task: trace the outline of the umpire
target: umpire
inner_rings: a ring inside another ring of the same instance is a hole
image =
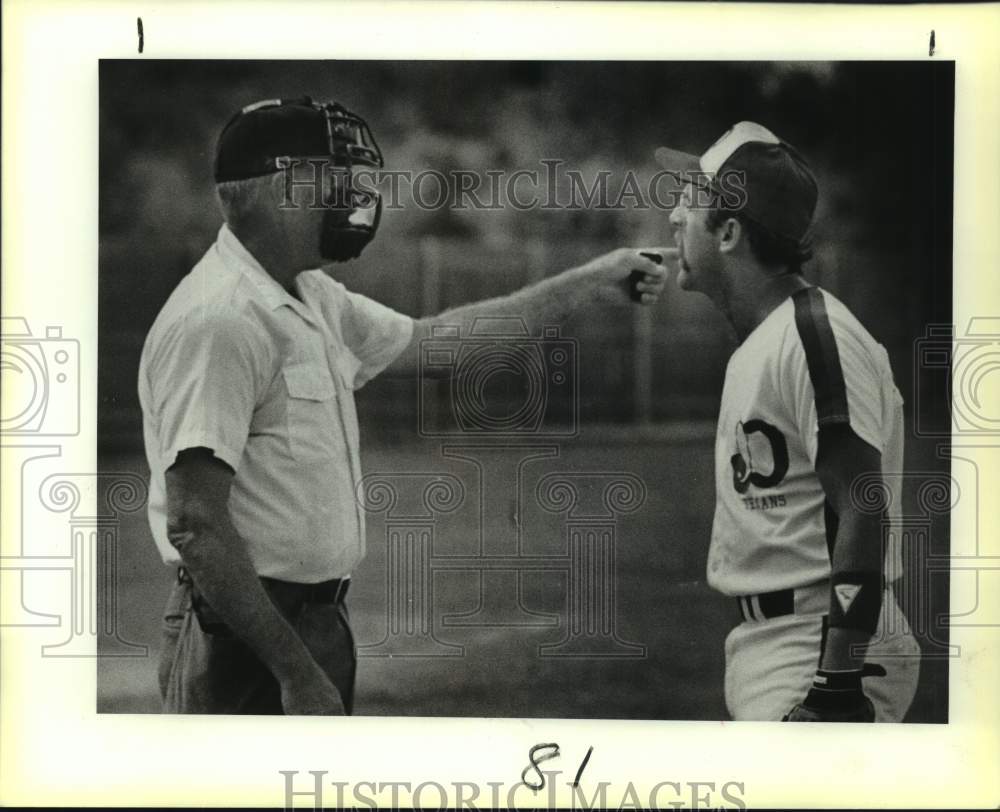
[[[336,103],[318,104],[307,98],[258,102],[241,109],[222,130],[215,154],[215,180],[225,221],[214,244],[169,297],[149,333],[142,352],[138,385],[151,478],[149,521],[163,561],[177,567],[177,581],[166,607],[159,677],[164,713],[341,714],[352,711],[356,660],[345,601],[351,574],[365,555],[364,514],[354,495],[362,474],[354,392],[377,374],[417,375],[417,347],[436,324],[467,325],[480,316],[518,315],[533,327],[561,321],[572,309],[628,303],[630,273],[641,272],[632,294],[646,305],[656,301],[665,281],[665,267],[635,249],[620,249],[506,297],[462,306],[439,316],[415,320],[348,290],[329,275],[330,264],[356,258],[376,233],[382,204],[377,192],[352,182],[357,170],[378,171],[383,157],[365,121]]]

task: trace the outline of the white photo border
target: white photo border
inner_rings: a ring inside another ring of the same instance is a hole
[[[960,331],[973,318],[1000,315],[1000,200],[997,181],[1000,176],[1000,9],[997,5],[864,7],[736,4],[409,2],[320,4],[309,0],[248,3],[12,2],[3,8],[3,313],[58,326],[81,342],[81,432],[55,443],[74,469],[96,471],[98,59],[138,57],[137,16],[143,18],[143,58],[402,59],[857,60],[932,59],[956,61],[954,245],[954,321]],[[562,771],[556,803],[569,806],[568,782],[590,746],[595,747],[587,776],[614,783],[608,797],[617,804],[629,782],[643,800],[659,782],[739,782],[742,801],[751,807],[995,807],[1000,800],[1000,699],[998,574],[980,577],[987,627],[951,629],[964,654],[951,662],[948,725],[821,726],[707,722],[339,718],[278,718],[97,715],[94,659],[42,659],[31,629],[0,629],[0,804],[62,805],[283,806],[286,771],[297,771],[296,790],[309,790],[310,770],[326,771],[326,782],[434,781],[451,788],[454,782],[518,784],[533,744],[558,741],[563,756],[544,767]],[[963,501],[952,517],[952,539],[978,531],[981,557],[1000,556],[996,511],[987,499],[983,505]],[[980,494],[998,493],[998,448],[985,444],[964,449],[980,468]],[[953,582],[953,613],[969,607],[968,581]],[[513,800],[524,807],[547,803],[521,786]],[[928,56],[931,29],[935,32],[935,56]],[[303,794],[295,804],[311,807],[314,800]],[[4,520],[3,534],[20,532]],[[13,473],[5,457],[3,482]]]

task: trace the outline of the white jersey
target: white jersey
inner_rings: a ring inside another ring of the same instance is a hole
[[[797,292],[772,311],[733,354],[727,367],[716,440],[716,505],[707,572],[709,585],[729,596],[753,595],[817,583],[831,576],[830,554],[836,530],[836,516],[829,507],[815,467],[819,426],[847,423],[859,437],[880,452],[887,488],[898,482],[903,462],[903,401],[894,383],[887,354],[840,301],[820,288],[810,287]],[[899,546],[894,540],[886,557],[886,577],[892,581],[900,575]],[[888,518],[889,526],[898,522],[899,494],[892,494]],[[899,537],[886,526],[883,538]],[[858,494],[862,505],[873,496]]]

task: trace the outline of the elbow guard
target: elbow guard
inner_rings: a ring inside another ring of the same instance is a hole
[[[831,578],[831,607],[828,623],[829,627],[834,627],[861,630],[871,635],[875,633],[883,600],[884,580],[881,572],[863,571],[834,572]]]

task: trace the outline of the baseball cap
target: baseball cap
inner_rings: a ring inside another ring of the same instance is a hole
[[[317,104],[308,96],[298,98],[264,100],[245,106],[230,119],[221,132],[217,144],[214,168],[215,182],[250,179],[275,172],[285,167],[280,159],[284,157],[331,157],[335,165],[358,163],[381,166],[381,155],[365,121],[336,103]]]
[[[738,211],[774,234],[798,244],[806,240],[818,200],[818,184],[808,164],[796,150],[760,124],[743,120],[733,126],[699,157],[665,147],[656,150],[655,156],[660,166],[683,175],[693,175],[707,181],[716,190],[720,190],[720,179],[731,171],[744,190],[739,206],[726,206],[727,210]]]

